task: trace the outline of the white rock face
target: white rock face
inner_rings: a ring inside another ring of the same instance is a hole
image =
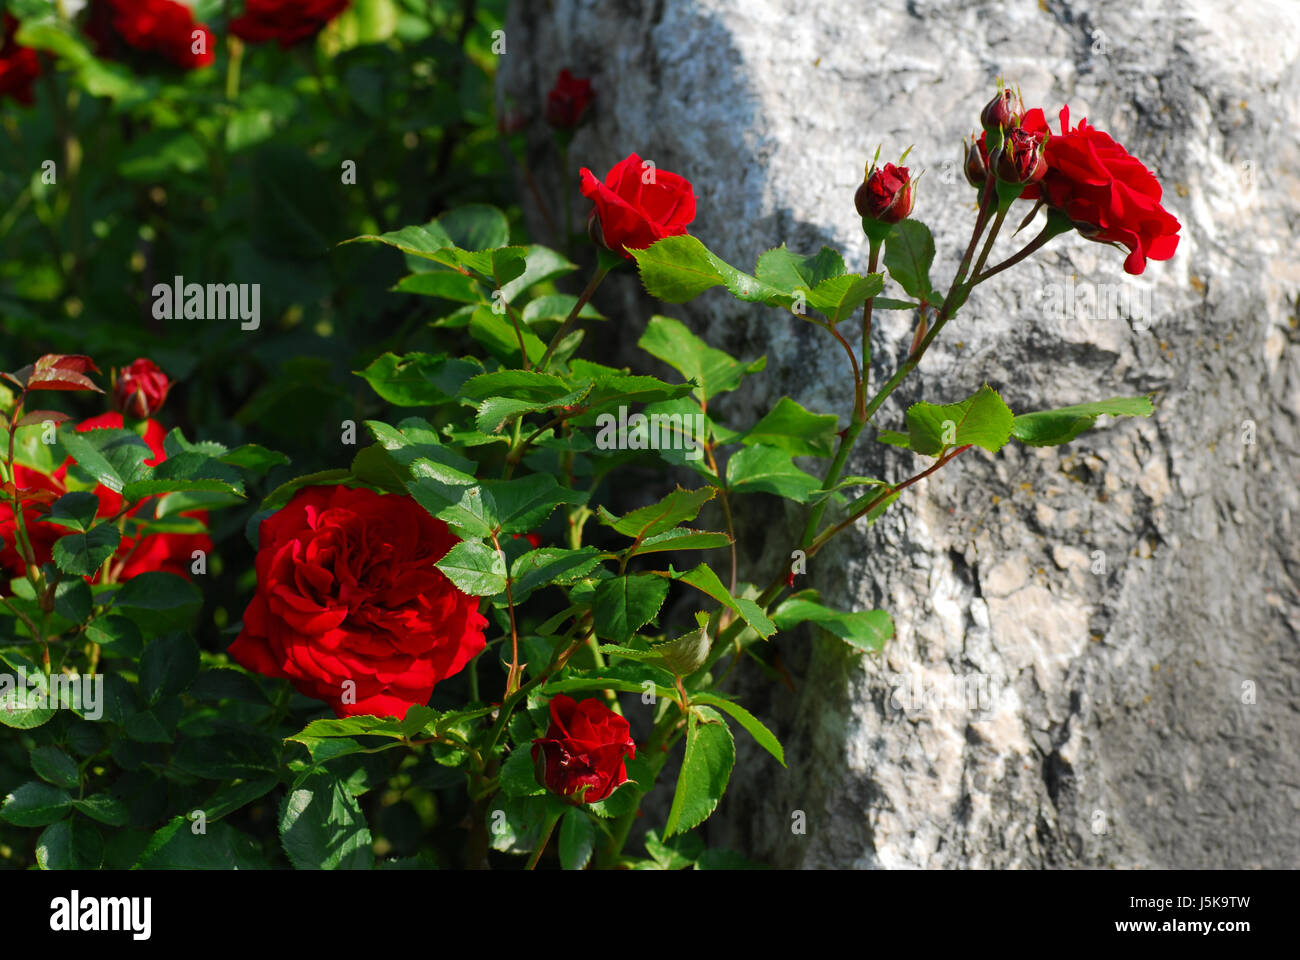
[[[691,179],[701,200],[692,232],[742,270],[779,242],[808,253],[827,242],[864,270],[867,252],[851,197],[877,144],[925,170],[914,215],[932,227],[939,249],[933,277],[946,286],[969,236],[975,197],[960,175],[960,145],[1003,74],[1055,123],[1061,103],[1110,133],[1155,171],[1184,230],[1176,257],[1135,278],[1122,274],[1123,254],[1071,235],[979,288],[875,423],[896,428],[911,401],[957,401],[988,381],[1018,411],[1155,391],[1156,416],[1101,425],[1064,448],[973,451],[905,495],[878,524],[814,558],[807,580],[841,607],[890,609],[899,630],[880,658],[859,658],[831,639],[798,633],[775,640],[795,690],[743,675],[745,701],[778,730],[791,762],[784,771],[740,736],[738,778],[707,828],[708,840],[781,865],[813,867],[1300,867],[1300,257],[1300,6],[1287,0],[1122,2],[931,0],[656,0],[555,0],[514,5],[500,93],[535,111],[561,65],[593,78],[599,100],[571,155],[600,174],[633,151]],[[738,304],[716,291],[680,308],[651,304],[631,279],[602,292],[629,349],[650,311],[674,314],[737,356],[768,355],[768,369],[732,398],[728,413],[745,423],[785,393],[810,408],[849,415],[845,358],[824,333],[775,310]],[[765,583],[791,549],[801,522],[792,510],[781,524],[770,502],[751,498],[742,510],[746,574]],[[872,383],[883,383],[911,343],[910,316],[877,311]],[[912,454],[864,442],[849,471],[899,479],[915,472]],[[533,159],[544,190],[558,190],[558,173],[539,129]],[[806,812],[807,834],[791,833],[794,810]]]

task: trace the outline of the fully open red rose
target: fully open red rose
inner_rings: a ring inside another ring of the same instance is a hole
[[[478,599],[463,594],[434,566],[458,540],[443,522],[432,517],[411,498],[340,486],[313,486],[300,489],[285,507],[262,521],[256,564],[257,590],[244,615],[243,630],[228,651],[238,663],[267,676],[289,678],[301,693],[329,702],[338,716],[369,715],[404,717],[410,706],[427,703],[436,684],[461,670],[485,645],[486,619],[478,613]]]
[[[247,0],[243,15],[231,21],[230,28],[232,33],[249,43],[278,42],[283,49],[317,34],[327,23],[347,9],[351,0]]]
[[[548,93],[545,112],[545,119],[551,126],[561,130],[572,130],[579,125],[594,96],[589,78],[575,77],[568,69],[563,69],[559,72],[555,85]]]
[[[171,387],[171,380],[148,358],[140,358],[119,371],[112,393],[114,407],[119,411],[137,418],[145,418],[158,411],[164,402]]]
[[[122,44],[140,52],[157,55],[183,69],[193,69],[210,65],[215,59],[215,39],[208,27],[195,21],[191,7],[173,0],[94,0],[86,31],[95,40],[101,55],[109,55]]]
[[[37,53],[34,49],[18,45],[14,39],[20,24],[12,14],[5,13],[3,17],[3,33],[0,39],[0,100],[7,95],[26,107],[34,104],[33,85],[40,72],[40,62]]]
[[[122,582],[145,572],[161,571],[190,577],[193,551],[211,552],[213,545],[209,536],[201,533],[155,533],[139,538],[124,536],[110,563],[113,581]],[[49,475],[17,463],[14,468],[16,487],[26,491],[22,498],[24,524],[37,564],[51,561],[54,542],[72,531],[65,527],[43,521],[44,507],[67,492],[66,474],[73,461],[69,458]],[[17,548],[16,524],[12,508],[8,503],[0,502],[0,539],[4,540],[0,554],[0,567],[11,577],[24,576],[25,564]],[[164,447],[165,430],[157,421],[147,420],[143,437],[153,455],[143,463],[154,467],[166,459]],[[123,505],[122,496],[100,483],[93,490],[99,501],[98,518],[117,516]],[[79,433],[99,429],[121,429],[125,425],[120,413],[107,413],[82,422],[75,427]],[[152,516],[149,499],[135,507],[127,516]],[[206,522],[206,511],[194,511],[182,514]],[[98,574],[86,579],[96,580]]]
[[[549,701],[551,720],[546,735],[533,741],[532,756],[540,780],[549,789],[562,796],[571,796],[586,788],[581,797],[582,802],[591,803],[605,799],[627,779],[625,758],[635,758],[635,747],[627,720],[612,711],[596,698],[578,702],[563,694],[558,694]]]
[[[1064,212],[1079,228],[1082,235],[1099,242],[1120,244],[1130,251],[1123,268],[1130,274],[1142,274],[1148,259],[1166,260],[1175,255],[1181,223],[1161,206],[1162,188],[1152,173],[1107,134],[1081,120],[1077,128],[1070,129],[1068,105],[1060,111],[1061,134],[1051,135],[1041,108],[1026,111],[1020,124],[1029,134],[1048,136],[1043,154],[1048,167],[1040,183],[1029,185],[1021,195],[1021,199],[1041,199]],[[983,134],[978,144],[982,160],[988,161]]]
[[[588,226],[606,248],[629,259],[628,249],[644,249],[665,237],[685,234],[696,213],[696,198],[691,184],[680,175],[646,165],[635,152],[613,168],[602,183],[586,167],[580,170],[582,194],[595,202]]]
[[[1142,274],[1148,259],[1167,260],[1175,254],[1181,223],[1161,206],[1162,188],[1152,173],[1107,134],[1089,125],[1084,118],[1071,130],[1068,105],[1060,110],[1061,134],[1049,138],[1046,149],[1048,171],[1041,184],[1043,199],[1066,213],[1088,239],[1122,245],[1130,251],[1123,268],[1130,274]]]

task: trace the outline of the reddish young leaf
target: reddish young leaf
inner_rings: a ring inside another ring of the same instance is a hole
[[[91,390],[102,393],[104,391],[86,376],[86,372],[99,372],[92,359],[84,355],[70,355],[48,354],[37,360],[30,374],[26,379],[25,386],[27,390]]]
[[[56,425],[68,421],[71,417],[64,412],[49,410],[35,410],[27,412],[18,422],[17,426],[23,426],[40,423],[47,421],[53,421]]]

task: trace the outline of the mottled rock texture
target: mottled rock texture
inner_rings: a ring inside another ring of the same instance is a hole
[[[814,559],[807,580],[843,607],[890,609],[899,629],[880,658],[853,656],[839,641],[797,633],[776,640],[794,690],[740,670],[745,701],[779,731],[791,760],[787,771],[743,741],[737,778],[707,829],[710,841],[780,865],[802,867],[1300,867],[1300,359],[1297,305],[1300,289],[1300,5],[1281,0],[1226,5],[1209,0],[981,2],[977,0],[657,0],[526,0],[511,12],[500,94],[533,111],[561,65],[593,77],[599,99],[572,156],[601,173],[632,150],[690,178],[701,200],[693,233],[742,269],[780,241],[807,253],[831,243],[860,271],[867,253],[851,197],[878,142],[890,160],[912,143],[911,166],[927,168],[914,215],[931,225],[939,246],[935,282],[947,284],[970,232],[974,196],[959,175],[959,143],[1003,74],[1054,119],[1060,103],[1111,133],[1156,172],[1184,231],[1176,258],[1132,279],[1121,272],[1122,253],[1070,235],[979,289],[875,423],[897,428],[910,401],[957,401],[988,381],[1019,411],[1154,391],[1155,416],[1103,424],[1064,448],[973,451],[908,494],[876,525]],[[822,332],[777,311],[738,304],[717,290],[682,308],[651,304],[630,277],[602,293],[627,346],[653,310],[683,318],[708,339],[743,357],[766,353],[769,367],[730,402],[730,414],[745,423],[783,395],[847,418],[846,360]],[[800,521],[793,511],[777,523],[770,502],[747,502],[744,573],[764,583],[788,555]],[[908,349],[910,317],[878,312],[872,382],[881,384]],[[865,442],[850,471],[898,479],[916,471],[912,455]],[[559,175],[539,129],[533,155],[543,189],[554,197]],[[794,810],[806,812],[807,834],[791,832]]]

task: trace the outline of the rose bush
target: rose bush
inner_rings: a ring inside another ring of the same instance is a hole
[[[17,198],[0,225],[12,257],[0,277],[6,315],[0,456],[0,675],[34,679],[20,691],[0,680],[0,861],[19,867],[373,868],[379,866],[712,867],[745,863],[736,852],[707,847],[700,828],[721,805],[737,756],[777,773],[786,750],[739,698],[733,680],[750,668],[794,682],[770,640],[790,631],[821,630],[859,655],[877,654],[894,634],[888,610],[836,610],[822,601],[813,560],[844,529],[868,524],[956,458],[1009,445],[1060,446],[1107,417],[1150,415],[1147,396],[1087,400],[1060,410],[1012,411],[994,389],[910,403],[902,423],[884,423],[881,412],[948,325],[979,309],[978,285],[1069,232],[1121,245],[1142,262],[1175,252],[1177,228],[1143,166],[1087,123],[1049,132],[1041,111],[1002,88],[966,149],[979,206],[946,286],[933,277],[935,238],[915,214],[971,198],[923,182],[917,162],[871,163],[854,198],[868,242],[865,269],[855,273],[839,251],[772,246],[747,270],[728,263],[688,230],[712,191],[633,153],[601,179],[568,166],[572,127],[603,104],[572,71],[528,105],[492,104],[490,66],[500,55],[500,5],[404,2],[201,4],[202,30],[188,5],[98,0],[77,17],[43,0],[24,0],[1,59],[22,65],[30,48],[53,65],[41,84],[11,83],[38,108],[18,113],[2,182]],[[816,342],[844,358],[837,383],[848,417],[808,409],[790,396],[764,411],[724,401],[764,370],[764,356],[731,357],[671,317],[655,314],[635,336],[649,372],[608,364],[609,329],[630,329],[596,296],[615,270],[635,271],[649,296],[672,305],[719,287],[771,322],[807,324]],[[883,384],[872,376],[876,310],[894,310],[914,333]],[[863,438],[902,450],[896,477],[860,477],[847,469]],[[572,189],[545,195],[529,165],[548,138]],[[551,236],[527,236],[519,209],[493,206],[517,176]],[[736,503],[754,498],[765,516],[800,516],[803,530],[770,524],[757,551]],[[51,704],[41,689],[100,678],[103,701]],[[573,243],[571,195],[587,198],[593,246]],[[1028,242],[1002,228],[1016,202],[1042,227]],[[117,372],[104,415],[104,379],[92,355]],[[781,555],[769,570],[745,559]]]

